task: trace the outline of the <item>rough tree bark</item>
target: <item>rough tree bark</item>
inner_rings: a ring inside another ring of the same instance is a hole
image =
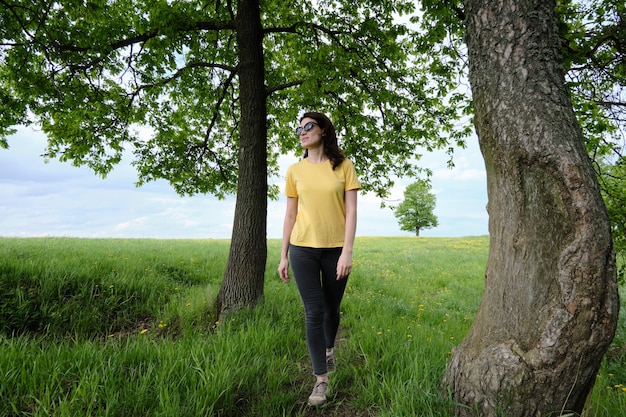
[[[266,233],[267,201],[267,183],[258,179],[267,179],[267,148],[266,99],[263,50],[262,46],[263,34],[258,0],[239,0],[237,8],[237,39],[239,47],[239,61],[240,105],[241,111],[238,188],[230,250],[225,273],[217,299],[218,312],[220,316],[230,310],[253,306],[263,297],[264,278],[267,252]]]
[[[614,335],[619,307],[614,256],[609,222],[596,179],[565,86],[554,12],[555,1],[535,0],[465,0],[466,38],[470,60],[470,77],[475,107],[475,125],[487,171],[490,250],[485,279],[485,292],[475,320],[467,336],[453,352],[441,386],[457,405],[456,416],[542,416],[567,411],[580,413],[593,384],[602,358]]]

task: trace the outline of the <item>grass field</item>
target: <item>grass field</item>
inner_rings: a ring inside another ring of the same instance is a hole
[[[449,403],[437,390],[451,349],[459,343],[468,330],[481,297],[488,246],[488,237],[454,238],[356,238],[354,266],[342,308],[343,318],[337,352],[338,369],[331,377],[330,403],[316,410],[305,405],[313,382],[304,337],[304,318],[295,283],[284,284],[276,274],[281,242],[270,239],[264,302],[255,309],[238,313],[215,325],[211,302],[219,288],[228,255],[228,240],[182,240],[41,238],[37,239],[0,238],[0,416],[44,416],[67,417],[92,416],[190,416],[449,416]],[[626,320],[623,308],[617,336],[602,366],[584,416],[626,416]]]

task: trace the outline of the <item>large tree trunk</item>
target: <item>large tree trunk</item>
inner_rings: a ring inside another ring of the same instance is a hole
[[[459,406],[455,410],[457,416],[543,416],[564,411],[582,412],[604,354],[614,335],[619,307],[614,256],[609,222],[596,179],[565,87],[554,13],[555,1],[535,0],[465,0],[466,32],[470,61],[470,77],[475,107],[475,124],[487,171],[490,248],[483,299],[472,327],[460,346],[454,350],[441,386]]]
[[[230,251],[225,273],[217,300],[219,315],[229,310],[253,306],[262,298],[267,254],[266,232],[267,204],[267,123],[266,95],[264,81],[264,61],[262,45],[263,33],[260,16],[259,0],[239,0],[237,8],[237,38],[239,49],[239,60],[240,104],[241,109],[238,189]]]

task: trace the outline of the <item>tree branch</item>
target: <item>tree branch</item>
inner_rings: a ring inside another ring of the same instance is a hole
[[[202,21],[193,23],[189,25],[184,25],[180,27],[180,32],[191,32],[200,30],[209,31],[217,31],[229,29],[234,31],[235,27],[235,22],[231,20],[227,21],[219,21]],[[147,41],[158,36],[162,31],[163,27],[157,27],[147,32],[119,40],[110,44],[109,45],[112,50],[116,50],[138,43],[146,42]],[[74,45],[70,45],[56,44],[59,51],[80,52],[85,52],[93,49],[90,47],[82,47]]]
[[[298,80],[284,84],[280,84],[272,87],[268,87],[266,90],[266,95],[269,95],[279,91],[298,86],[304,83],[304,80]]]
[[[206,130],[204,141],[200,147],[201,151],[196,161],[199,162],[204,159],[207,152],[212,155],[222,177],[227,184],[228,182],[228,170],[222,166],[220,157],[209,147],[210,135],[220,115],[220,108],[227,96],[227,92],[233,81],[235,74],[234,70],[221,85],[221,93],[215,106],[215,110],[209,125]]]

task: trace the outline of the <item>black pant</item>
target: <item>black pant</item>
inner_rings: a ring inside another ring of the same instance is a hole
[[[295,280],[304,306],[307,344],[312,363],[313,373],[318,376],[327,374],[326,358],[325,353],[327,348],[333,348],[340,321],[340,306],[347,283],[348,276],[337,281],[336,269],[342,248],[313,248],[290,245],[290,261]]]

